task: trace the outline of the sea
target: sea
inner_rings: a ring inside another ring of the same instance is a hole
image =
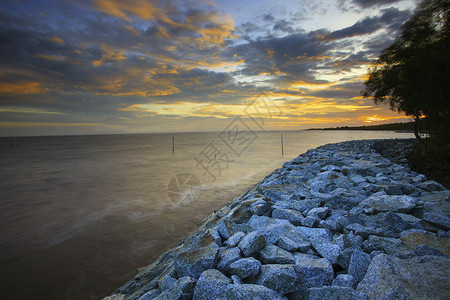
[[[326,144],[351,140],[397,138],[412,138],[412,133],[384,131],[255,131],[239,132],[230,130],[219,132],[61,136],[0,138],[0,299],[99,299],[112,292],[134,276],[137,268],[147,265],[170,248],[175,246],[210,214],[242,194],[284,163],[313,148]]]

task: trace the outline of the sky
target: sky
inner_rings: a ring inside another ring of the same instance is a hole
[[[1,0],[0,5],[0,136],[78,134],[221,131],[238,117],[244,122],[264,118],[264,130],[295,130],[318,127],[352,126],[407,121],[406,117],[361,96],[368,70],[375,62],[381,51],[390,45],[419,4],[418,0],[276,0],[41,0]]]

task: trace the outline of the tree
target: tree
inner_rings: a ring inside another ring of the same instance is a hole
[[[391,109],[413,117],[415,121],[415,135],[420,142],[424,143],[418,132],[419,119],[421,124],[425,124],[427,132],[439,143],[450,143],[450,30],[449,24],[450,6],[450,0],[425,0],[420,5],[410,20],[403,25],[402,31],[391,46],[383,50],[374,67],[369,70],[369,77],[365,83],[365,88],[361,93],[366,97],[373,97],[375,103],[389,103]]]

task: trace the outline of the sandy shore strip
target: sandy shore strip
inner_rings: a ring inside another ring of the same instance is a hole
[[[413,139],[351,141],[326,145],[311,150],[284,164],[248,191],[208,217],[195,231],[176,247],[166,252],[150,265],[139,269],[137,275],[105,299],[345,299],[447,299],[450,294],[450,191],[441,185],[410,169],[404,155],[415,144]]]

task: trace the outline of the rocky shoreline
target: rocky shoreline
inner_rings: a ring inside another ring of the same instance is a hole
[[[189,236],[176,247],[168,251],[147,267],[141,268],[136,276],[105,299],[449,299],[450,292],[450,191],[441,185],[409,169],[404,153],[413,147],[414,140],[397,140],[352,141],[326,145],[308,151],[274,171],[246,193],[211,215]]]

